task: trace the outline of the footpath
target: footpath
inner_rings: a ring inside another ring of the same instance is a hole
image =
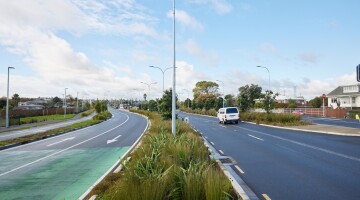
[[[309,132],[320,133],[336,135],[347,136],[360,136],[360,129],[356,128],[351,128],[342,126],[338,126],[321,124],[316,124],[312,125],[298,126],[287,127],[283,127],[283,128],[287,129],[303,131]]]
[[[81,113],[79,113],[72,118],[68,120],[65,121],[59,120],[43,121],[43,122],[27,124],[11,126],[9,128],[1,127],[0,128],[0,141],[8,140],[11,139],[27,135],[30,135],[38,133],[47,131],[53,129],[59,128],[71,125],[72,124],[81,122],[86,121],[92,118],[95,114],[94,112],[90,115],[86,117],[81,117]]]

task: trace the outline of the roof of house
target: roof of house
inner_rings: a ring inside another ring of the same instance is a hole
[[[359,95],[360,97],[360,92],[352,92],[346,93],[342,92],[344,91],[343,87],[345,86],[338,86],[338,87],[329,93],[328,94],[327,96],[344,96],[355,95]]]

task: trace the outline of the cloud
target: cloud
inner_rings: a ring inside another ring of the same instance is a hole
[[[232,5],[225,0],[189,0],[189,2],[199,4],[205,4],[209,5],[219,14],[225,14],[231,12],[233,9]]]
[[[176,20],[178,21],[185,26],[189,27],[196,30],[203,30],[203,25],[197,21],[194,17],[190,16],[186,11],[180,10],[176,10]],[[167,17],[172,18],[173,16],[173,11],[171,10],[167,12]]]
[[[216,53],[212,53],[206,52],[193,40],[188,40],[185,44],[185,48],[187,52],[191,55],[196,57],[203,61],[210,66],[217,66],[219,61],[219,57]]]
[[[300,54],[299,57],[301,61],[309,63],[316,64],[318,62],[319,56],[313,53],[302,53],[304,54]]]
[[[24,63],[36,73],[32,77],[16,76],[11,80],[17,80],[12,85],[21,95],[30,97],[55,95],[59,95],[65,86],[72,90],[80,90],[92,97],[102,96],[105,88],[111,88],[112,94],[119,95],[140,86],[140,82],[146,75],[141,75],[136,79],[132,77],[117,77],[117,70],[127,73],[131,73],[131,66],[120,67],[113,65],[108,65],[104,67],[96,65],[84,52],[74,50],[70,43],[56,34],[61,31],[69,32],[78,35],[89,32],[96,32],[102,34],[113,34],[150,36],[155,38],[159,36],[153,25],[157,20],[146,14],[147,11],[132,0],[104,1],[87,1],[83,0],[65,1],[60,0],[44,1],[37,0],[31,1],[14,1],[8,2],[0,1],[0,45],[4,46],[10,53],[22,56]]]

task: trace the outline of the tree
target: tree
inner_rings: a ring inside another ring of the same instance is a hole
[[[257,85],[251,84],[250,86],[248,85],[243,86],[238,89],[239,90],[239,94],[237,98],[238,100],[238,105],[241,111],[245,111],[249,109],[254,107],[255,99],[259,99],[261,97],[261,93],[262,89],[261,87]]]
[[[56,107],[60,107],[63,103],[62,99],[56,96],[57,97],[52,98],[51,103],[51,105]]]
[[[158,106],[156,101],[154,100],[150,100],[148,105],[148,109],[151,111],[157,111],[158,110],[157,106]]]
[[[267,89],[266,93],[265,93],[262,101],[263,109],[265,109],[265,111],[269,114],[272,109],[274,108],[276,101],[276,96],[278,96],[278,94],[273,94],[273,92],[268,90]]]
[[[193,88],[194,96],[194,103],[196,108],[204,109],[202,108],[209,109],[217,107],[215,105],[215,103],[216,99],[219,95],[218,91],[219,87],[217,83],[216,82],[206,81],[199,81],[201,82],[197,82],[194,89]]]
[[[144,101],[146,101],[147,95],[145,92],[143,95]]]
[[[191,108],[192,106],[192,101],[188,98],[184,101],[184,105],[187,109],[188,107]]]
[[[14,107],[17,107],[19,102],[20,102],[20,98],[19,94],[15,93],[14,95],[13,93],[12,99],[12,103]]]
[[[322,97],[315,97],[315,98],[310,100],[309,103],[312,107],[316,108],[320,108],[322,105]]]
[[[97,98],[95,105],[95,109],[97,113],[101,113],[101,104],[99,100]]]
[[[297,106],[297,104],[295,100],[290,99],[288,102],[288,108],[296,108]]]
[[[225,97],[225,103],[227,107],[231,107],[235,106],[235,100],[234,95],[230,94],[227,94]]]
[[[165,90],[162,97],[159,102],[158,108],[159,112],[164,120],[172,119],[172,89],[168,89],[170,90]],[[176,102],[177,102],[177,97],[175,98]]]
[[[6,107],[6,97],[2,97],[1,99],[0,97],[0,109],[5,109]]]
[[[254,107],[254,99],[256,99],[260,98],[261,92],[261,87],[252,84],[251,86],[247,85],[243,86],[238,89],[239,90],[239,94],[237,98],[238,106],[239,107],[241,111],[245,111],[249,109]]]

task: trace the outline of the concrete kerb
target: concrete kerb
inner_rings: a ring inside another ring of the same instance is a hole
[[[89,189],[78,198],[80,200],[84,200],[87,196],[95,187],[97,185],[109,174],[112,172],[117,171],[121,171],[117,168],[119,168],[122,161],[134,150],[139,146],[141,140],[146,132],[147,132],[151,125],[151,123],[147,116],[142,115],[137,113],[133,113],[141,116],[147,119],[147,125],[143,132],[140,136],[135,142],[125,153],[113,166],[109,168],[109,170],[104,173]],[[90,199],[95,199],[97,195],[93,195]]]
[[[209,143],[205,137],[203,137],[202,133],[198,131],[192,126],[191,126],[193,130],[201,134],[201,138],[203,139],[204,143],[204,144],[208,149],[211,154],[210,153],[210,158],[211,158],[215,159],[220,168],[223,172],[226,177],[228,178],[237,194],[244,200],[254,200],[258,199],[251,189],[247,186],[245,182],[234,172],[230,166],[225,166],[220,160],[220,158],[223,158],[227,156],[221,156],[213,146]],[[243,186],[240,185],[239,182],[242,182]],[[246,189],[243,188],[245,184],[246,188]],[[246,190],[248,193],[244,192]],[[252,198],[248,197],[251,196]],[[241,180],[239,181],[236,180]]]

